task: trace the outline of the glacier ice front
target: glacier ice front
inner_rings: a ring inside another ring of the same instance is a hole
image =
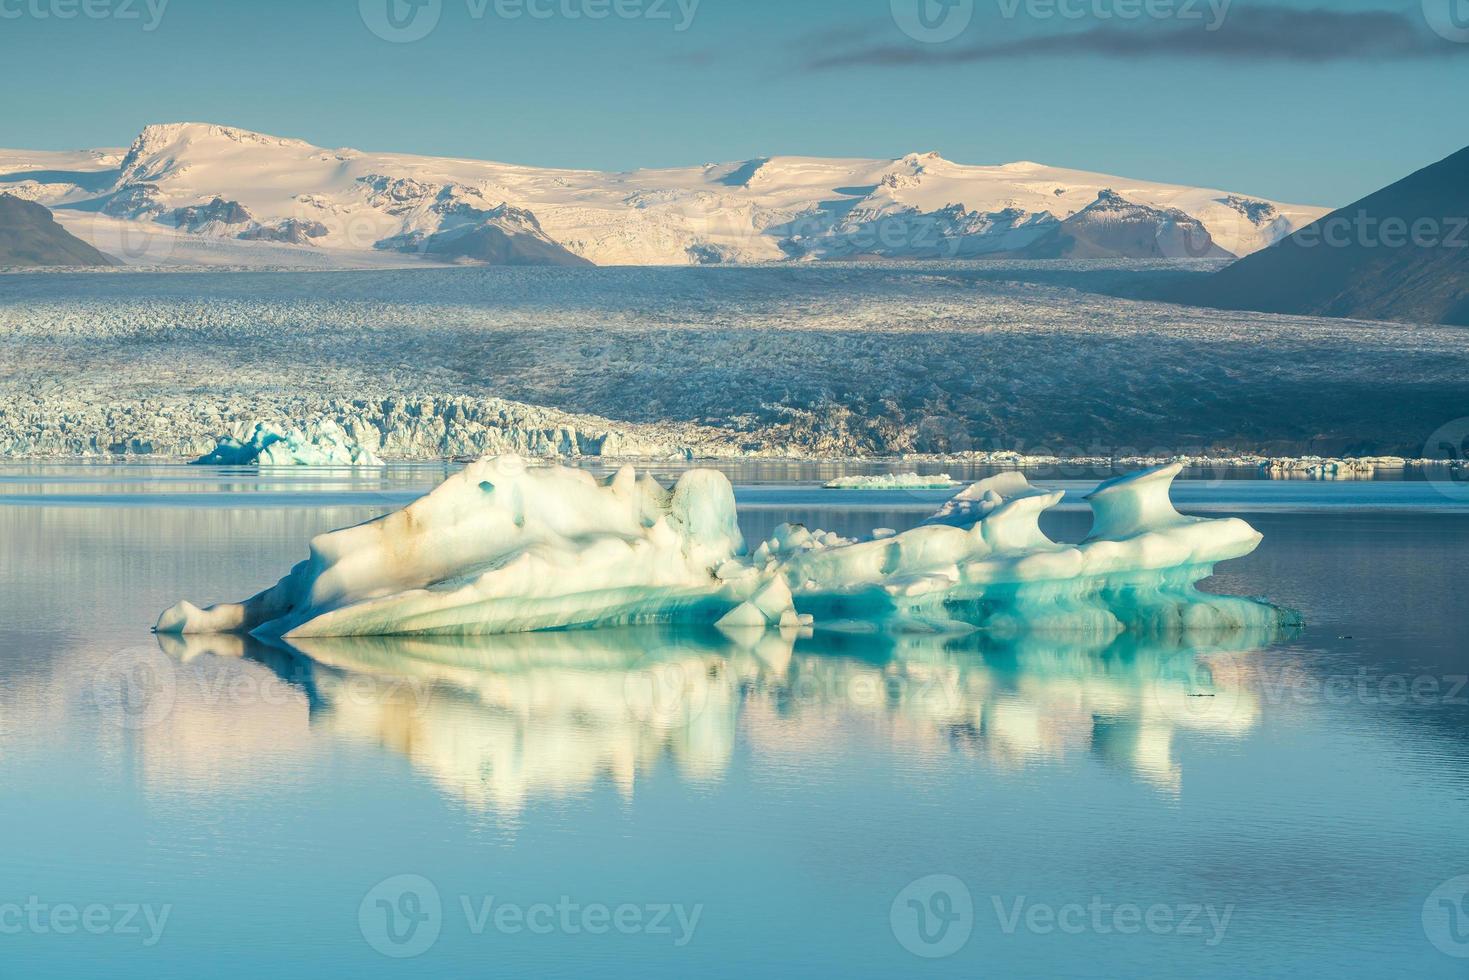
[[[331,466],[375,467],[384,465],[382,460],[355,440],[332,419],[322,419],[286,429],[266,422],[257,423],[243,441],[230,436],[220,438],[215,449],[193,462],[200,465]]]
[[[1215,563],[1251,553],[1262,537],[1244,520],[1187,517],[1175,512],[1167,492],[1180,467],[1176,463],[1109,481],[1088,497],[1094,512],[1093,533],[1079,545],[1053,542],[1039,529],[1039,516],[1063,495],[1034,488],[1013,472],[977,483],[960,493],[928,521],[908,531],[858,541],[788,523],[748,550],[739,527],[733,490],[724,474],[699,468],[685,472],[671,490],[627,467],[602,481],[582,470],[502,456],[479,460],[399,512],[312,539],[309,557],[271,588],[243,602],[202,608],[184,601],[164,612],[156,627],[160,633],[252,633],[263,638],[383,635],[475,635],[647,623],[712,623],[733,631],[813,627],[828,630],[958,631],[1049,629],[1117,634],[1126,629],[1228,627],[1228,605],[1197,602],[1196,582],[1211,574]]]

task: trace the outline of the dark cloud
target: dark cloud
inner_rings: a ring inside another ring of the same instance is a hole
[[[804,33],[791,42],[791,46],[806,49],[812,47],[831,46],[863,43],[874,40],[890,32],[894,26],[891,21],[869,21],[854,23],[840,23]]]
[[[1212,31],[1207,5],[1199,4],[1197,19],[1150,22],[1146,25],[1106,23],[1081,31],[1037,35],[1005,41],[983,40],[966,45],[881,45],[832,51],[810,59],[805,67],[814,70],[861,66],[916,66],[972,63],[1029,57],[1089,55],[1122,59],[1156,57],[1206,57],[1238,61],[1282,61],[1308,63],[1439,58],[1469,52],[1469,45],[1451,43],[1428,30],[1423,18],[1392,11],[1348,12],[1261,7],[1231,9]],[[971,34],[981,31],[977,24],[969,29]]]

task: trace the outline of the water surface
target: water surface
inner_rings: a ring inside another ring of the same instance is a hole
[[[1208,589],[1298,608],[1307,622],[1298,634],[1199,639],[807,638],[740,644],[709,632],[662,630],[508,638],[460,644],[333,640],[306,654],[227,639],[158,645],[147,628],[175,599],[236,599],[270,583],[303,555],[310,534],[376,516],[435,483],[443,469],[410,468],[377,478],[164,468],[23,467],[0,470],[0,773],[7,801],[0,809],[0,976],[379,976],[402,970],[401,952],[427,975],[666,976],[1462,976],[1469,943],[1456,876],[1469,874],[1465,610],[1457,575],[1469,537],[1463,506],[1425,484],[1199,481],[1178,486],[1185,509],[1244,513],[1266,536],[1255,556],[1223,566]],[[780,473],[739,485],[745,532],[754,539],[790,519],[849,533],[915,524],[944,495],[835,493]],[[1065,506],[1044,525],[1058,539],[1085,535],[1086,513]],[[66,908],[93,909],[95,932],[67,921]]]

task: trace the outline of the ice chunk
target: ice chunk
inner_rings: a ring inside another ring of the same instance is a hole
[[[1146,531],[1167,528],[1188,521],[1173,508],[1169,494],[1172,481],[1182,470],[1182,463],[1173,463],[1109,480],[1098,486],[1088,497],[1094,513],[1094,522],[1090,538],[1095,539],[1121,539]]]
[[[968,526],[983,518],[1002,504],[1005,500],[1046,493],[1032,487],[1023,474],[1017,471],[1008,471],[979,481],[962,490],[948,501],[924,523]]]
[[[404,509],[368,523],[318,536],[311,543],[311,555],[273,588],[241,604],[200,610],[184,602],[165,613],[157,627],[162,632],[254,631],[261,635],[320,636],[413,633],[484,634],[689,617],[714,621],[759,583],[722,583],[715,573],[743,548],[729,480],[715,471],[689,471],[669,493],[652,480],[636,480],[628,469],[601,483],[584,470],[557,466],[532,466],[516,455],[477,461]]]
[[[322,419],[286,430],[266,422],[257,422],[244,442],[230,436],[222,437],[212,452],[194,461],[199,465],[326,466],[376,467],[384,465],[380,459],[346,432],[334,420]]]
[[[1296,458],[1278,458],[1260,462],[1261,472],[1273,478],[1300,477],[1315,479],[1338,479],[1371,478],[1378,468],[1389,469],[1403,469],[1408,461],[1399,457],[1327,458],[1315,456]]]
[[[763,629],[769,626],[791,627],[802,625],[795,610],[791,592],[784,578],[776,576],[751,597],[721,618],[716,625],[727,627],[757,626]]]
[[[823,485],[827,489],[887,490],[896,489],[948,489],[956,482],[947,474],[943,474],[927,476],[914,473],[898,473],[892,474],[847,476],[831,480]]]
[[[1092,536],[1077,546],[1053,542],[1039,529],[1039,516],[1063,494],[1033,489],[1017,473],[980,482],[918,528],[859,541],[787,523],[746,556],[729,479],[714,470],[689,470],[670,491],[627,468],[600,483],[586,471],[558,466],[532,466],[516,455],[478,461],[402,511],[359,526],[321,535],[312,541],[310,557],[272,588],[242,603],[201,609],[184,601],[163,614],[157,629],[177,633],[244,632],[284,637],[413,634],[472,635],[647,622],[683,622],[760,629],[815,623],[817,628],[846,628],[857,622],[892,630],[957,630],[1041,623],[1055,629],[1109,631],[1195,596],[1194,583],[1210,574],[1216,562],[1249,554],[1261,539],[1243,520],[1184,517],[1173,509],[1167,492],[1179,466],[1164,466],[1103,484],[1089,498],[1095,513]]]

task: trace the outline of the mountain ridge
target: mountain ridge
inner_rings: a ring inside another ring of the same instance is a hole
[[[1007,253],[1007,257],[1030,259],[1197,258],[1226,258],[1232,255],[1216,244],[1210,233],[1200,221],[1178,209],[1157,209],[1131,202],[1113,190],[1102,190],[1093,203],[1060,223],[1023,249]]]
[[[487,252],[569,264],[572,258],[599,265],[659,265],[807,261],[871,256],[892,259],[978,258],[1023,250],[1111,190],[1149,213],[1163,234],[1175,211],[1207,229],[1209,239],[1231,255],[1256,251],[1326,212],[1227,192],[1056,168],[1022,160],[990,167],[955,163],[932,151],[889,159],[764,156],[691,167],[602,172],[334,148],[214,123],[165,123],[146,126],[127,149],[67,154],[0,151],[0,184],[53,210],[82,239],[141,238],[151,243],[146,257],[188,258],[207,245],[223,256],[247,257],[264,243],[275,257],[314,253],[322,259],[396,255],[442,261],[477,260],[421,245],[464,238],[463,225],[501,207],[530,218],[498,223],[485,239],[507,239]],[[1140,244],[1142,258],[1156,253]]]

